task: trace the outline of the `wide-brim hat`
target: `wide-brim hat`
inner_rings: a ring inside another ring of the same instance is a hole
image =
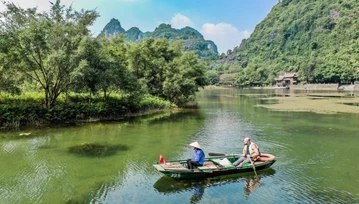
[[[198,142],[197,141],[192,143],[191,142],[190,146],[200,149],[201,149],[201,148]]]

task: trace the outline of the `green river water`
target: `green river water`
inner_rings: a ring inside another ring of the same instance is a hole
[[[301,112],[281,112],[255,106],[266,102],[261,97],[276,95],[276,90],[206,89],[200,91],[197,96],[198,108],[174,112],[168,112],[119,122],[87,124],[63,128],[46,128],[39,130],[27,130],[20,132],[0,133],[0,204],[31,203],[359,203],[359,114],[321,114]],[[197,181],[178,181],[165,177],[153,168],[152,164],[158,160],[161,153],[167,160],[192,158],[192,149],[187,145],[194,141],[198,141],[208,156],[207,152],[242,153],[243,139],[248,136],[259,145],[261,152],[274,154],[278,161],[269,169],[258,172],[258,179],[251,173],[223,176]],[[75,146],[85,144],[98,144],[106,148],[101,154],[80,154],[69,150]],[[24,132],[32,134],[19,136]]]

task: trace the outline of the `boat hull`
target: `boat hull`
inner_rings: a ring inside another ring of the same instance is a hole
[[[218,176],[232,174],[244,173],[249,172],[253,172],[254,170],[252,165],[244,165],[242,168],[234,167],[230,165],[221,165],[220,162],[216,162],[216,161],[228,159],[231,163],[238,159],[237,157],[213,157],[205,159],[208,162],[212,162],[211,164],[206,166],[195,169],[187,169],[185,160],[177,161],[171,161],[165,164],[161,164],[158,162],[154,164],[154,167],[160,172],[169,177],[180,180],[196,179],[200,179]],[[256,172],[268,168],[274,164],[276,160],[274,159],[269,161],[261,162],[255,162],[254,167],[255,165]]]

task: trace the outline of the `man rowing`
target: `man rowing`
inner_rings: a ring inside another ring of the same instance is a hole
[[[250,163],[250,160],[256,161],[260,156],[259,148],[258,145],[252,142],[251,141],[249,137],[246,137],[244,140],[243,156],[241,156],[238,160],[233,163],[233,166],[241,168],[242,167],[244,163]]]

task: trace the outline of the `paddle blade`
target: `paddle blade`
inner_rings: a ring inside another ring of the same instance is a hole
[[[161,155],[160,156],[159,163],[165,164],[166,162],[165,158]]]
[[[234,156],[232,157],[238,156],[242,156],[242,154],[232,154],[234,153],[230,154],[220,153],[215,153],[211,152],[207,154],[209,154],[209,156]]]

